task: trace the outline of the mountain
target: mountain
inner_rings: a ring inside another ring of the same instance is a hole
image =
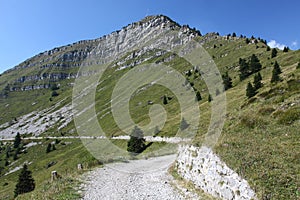
[[[192,142],[197,145],[201,145],[209,128],[213,106],[222,90],[211,91],[204,78],[208,73],[205,68],[205,64],[197,66],[183,56],[189,49],[181,51],[168,51],[194,41],[201,46],[214,62],[219,71],[217,76],[228,75],[232,80],[232,86],[226,90],[226,107],[225,124],[214,150],[226,163],[240,175],[248,180],[260,199],[299,199],[299,172],[300,166],[299,162],[300,150],[298,129],[300,124],[300,72],[299,68],[300,50],[284,52],[277,49],[277,56],[272,56],[272,51],[262,38],[248,38],[234,34],[221,36],[217,33],[210,33],[203,35],[197,30],[186,25],[180,25],[166,16],[149,16],[112,33],[93,40],[85,40],[46,51],[30,58],[0,75],[0,88],[1,92],[0,103],[0,137],[4,139],[13,138],[19,132],[23,138],[22,151],[17,153],[17,160],[12,159],[16,151],[9,142],[1,142],[0,180],[8,184],[0,185],[1,198],[11,197],[15,182],[18,167],[25,162],[31,163],[28,168],[33,169],[39,191],[48,184],[47,177],[52,170],[69,171],[80,162],[89,167],[99,164],[76,137],[80,128],[74,118],[79,112],[72,110],[77,81],[81,79],[87,81],[100,73],[103,66],[107,67],[95,87],[95,101],[87,106],[95,107],[95,117],[108,137],[123,137],[126,131],[119,127],[111,110],[113,90],[124,75],[144,64],[162,64],[173,68],[186,78],[186,85],[202,95],[198,102],[200,110],[200,123]],[[151,104],[161,104],[167,113],[167,119],[163,127],[157,131],[157,136],[166,137],[174,137],[182,123],[180,116],[180,101],[173,91],[158,84],[148,84],[138,88],[131,96],[129,103],[130,113],[134,123],[143,126],[151,123]],[[258,71],[262,78],[262,87],[257,89],[253,97],[247,99],[246,88],[248,83],[252,82]],[[279,63],[282,72],[278,82],[271,83],[272,70],[275,62]],[[45,193],[53,195],[65,194],[69,183],[62,186],[61,191],[55,192],[52,184]],[[144,152],[150,154],[166,144],[154,141]],[[126,149],[126,141],[117,139],[112,142],[122,149]],[[56,150],[46,154],[46,147],[51,142],[56,144]],[[254,66],[253,53],[262,67],[254,70],[249,66]],[[108,152],[101,162],[113,161]],[[246,77],[241,80],[242,66],[246,66]],[[67,172],[63,176],[70,178],[75,172]],[[80,92],[89,91],[88,84]],[[39,140],[30,136],[43,137]],[[154,130],[144,133],[151,135]],[[167,102],[162,101],[165,97]],[[55,139],[50,137],[61,137]],[[90,132],[90,136],[95,136]]]

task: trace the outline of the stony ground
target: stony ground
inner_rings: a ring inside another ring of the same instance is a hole
[[[168,167],[173,163],[176,157],[175,155],[169,155],[160,157],[152,158],[145,160],[134,160],[127,163],[113,163],[84,174],[84,182],[81,186],[83,194],[83,199],[89,200],[94,199],[101,199],[117,200],[121,199],[136,200],[144,199],[159,200],[163,199],[166,200],[195,199],[200,199],[194,194],[175,187],[175,180],[167,172]]]

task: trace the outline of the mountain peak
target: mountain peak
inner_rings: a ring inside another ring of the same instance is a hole
[[[176,24],[179,28],[180,26],[180,25],[167,16],[163,15],[159,14],[161,15],[151,15],[147,16],[141,20],[139,21],[142,23],[152,22],[156,21],[160,23],[171,23]]]

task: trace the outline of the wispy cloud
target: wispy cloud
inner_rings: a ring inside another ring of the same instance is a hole
[[[272,48],[277,48],[283,50],[285,46],[286,46],[288,45],[281,44],[275,41],[276,40],[272,40],[266,44]]]

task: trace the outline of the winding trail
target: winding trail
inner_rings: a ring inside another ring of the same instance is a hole
[[[84,182],[81,186],[83,193],[83,200],[100,199],[118,200],[122,199],[135,200],[147,199],[156,200],[170,200],[199,199],[196,195],[189,192],[184,192],[174,188],[175,181],[172,176],[168,174],[167,170],[174,161],[177,155],[160,156],[146,160],[133,160],[126,163],[113,163],[84,174]]]

